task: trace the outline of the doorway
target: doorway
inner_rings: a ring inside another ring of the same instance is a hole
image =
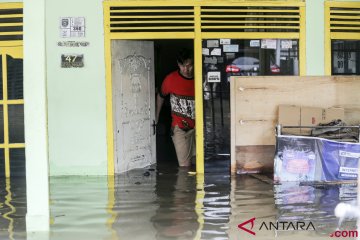
[[[111,45],[112,67],[112,94],[114,150],[114,163],[115,173],[125,172],[137,168],[142,168],[157,163],[158,167],[165,166],[177,166],[177,160],[170,133],[171,126],[170,105],[169,100],[166,98],[159,118],[159,122],[155,126],[155,101],[157,92],[160,90],[162,82],[169,73],[177,69],[176,54],[178,50],[185,47],[193,50],[193,39],[181,39],[173,40],[167,39],[165,40],[112,40]]]
[[[165,39],[160,40],[154,40],[155,52],[155,84],[156,94],[160,91],[162,82],[169,73],[178,69],[176,60],[176,56],[178,52],[181,48],[187,48],[193,50],[193,44],[194,44],[192,39]],[[156,139],[157,145],[156,149],[157,155],[157,168],[168,168],[177,167],[178,164],[175,149],[171,137],[171,110],[170,101],[169,97],[166,97],[162,108],[157,126],[157,130]]]

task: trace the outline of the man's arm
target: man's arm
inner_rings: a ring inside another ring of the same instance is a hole
[[[160,112],[164,102],[164,98],[160,96],[159,92],[157,95],[156,108],[156,123],[158,123]]]

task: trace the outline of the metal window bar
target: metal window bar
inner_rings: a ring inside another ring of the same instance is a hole
[[[336,131],[340,131],[340,129],[350,128],[353,129],[357,129],[358,133],[358,137],[357,142],[360,142],[360,125],[356,126],[282,126],[281,124],[277,124],[276,127],[275,132],[276,130],[276,136],[280,136],[284,134],[282,134],[282,129],[285,128],[297,129],[295,128],[303,129],[301,128],[315,129],[315,128],[319,129],[323,128],[324,129],[339,129]],[[291,134],[289,135],[302,136],[312,136],[310,135],[299,135]],[[338,139],[332,139],[330,140],[338,141]],[[335,130],[334,132],[336,132]]]

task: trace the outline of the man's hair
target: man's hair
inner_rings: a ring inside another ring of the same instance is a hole
[[[187,48],[184,48],[180,50],[177,55],[177,61],[179,64],[183,64],[186,60],[190,59],[193,60],[193,51]]]

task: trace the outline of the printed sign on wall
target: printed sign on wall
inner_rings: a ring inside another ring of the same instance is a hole
[[[80,68],[84,67],[84,59],[83,54],[62,54],[61,57],[61,68]]]
[[[230,44],[228,45],[224,45],[223,48],[223,52],[239,52],[239,45],[235,44],[230,45]]]
[[[85,37],[85,18],[83,17],[61,17],[60,20],[60,37],[64,38],[75,37]]]
[[[208,72],[207,75],[207,81],[210,82],[221,82],[220,73],[221,72]]]
[[[276,43],[277,43],[276,39],[262,39],[261,42],[261,48],[266,49],[276,49]]]

